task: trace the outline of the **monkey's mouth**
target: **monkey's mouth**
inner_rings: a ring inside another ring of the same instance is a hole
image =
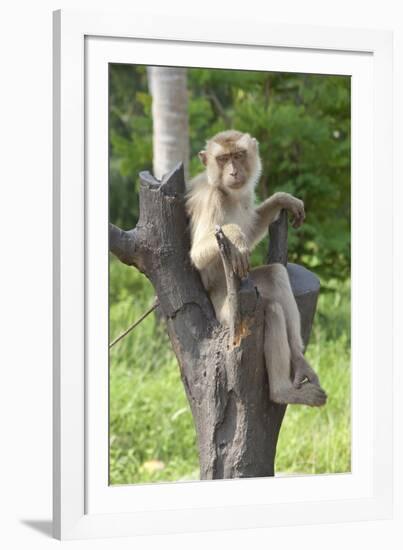
[[[238,187],[242,186],[245,182],[245,177],[241,170],[239,172],[231,174],[227,174],[226,179],[226,181],[229,187]]]
[[[234,179],[228,183],[228,187],[229,187],[232,189],[238,189],[242,187],[244,185],[244,181],[241,179]]]

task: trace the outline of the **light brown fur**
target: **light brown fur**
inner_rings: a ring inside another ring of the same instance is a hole
[[[214,232],[217,225],[221,226],[232,246],[231,255],[234,271],[242,278],[249,273],[249,253],[266,234],[268,226],[277,218],[281,209],[287,208],[294,217],[293,226],[297,227],[302,224],[305,216],[303,202],[287,193],[275,193],[259,206],[255,207],[255,187],[262,172],[257,140],[247,134],[231,130],[218,134],[208,141],[205,150],[198,154],[206,170],[191,181],[188,187],[186,198],[186,206],[189,217],[192,244],[190,254],[192,262],[201,274],[202,281],[211,298],[218,320],[228,324],[227,290],[224,272]],[[281,403],[302,403],[314,406],[324,405],[327,395],[320,387],[318,378],[303,356],[303,345],[300,333],[300,319],[298,309],[290,285],[286,269],[279,263],[251,270],[250,275],[265,301],[265,357],[269,380],[271,400]]]

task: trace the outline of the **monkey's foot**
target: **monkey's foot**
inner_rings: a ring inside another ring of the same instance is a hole
[[[318,385],[306,382],[298,389],[292,386],[279,390],[272,391],[270,397],[272,401],[282,404],[304,404],[310,406],[323,406],[326,402],[327,396],[324,390]]]
[[[299,389],[303,384],[306,380],[312,384],[320,387],[319,379],[315,372],[305,359],[303,356],[302,356],[297,359],[292,361],[292,368],[294,375],[293,384],[295,388]]]

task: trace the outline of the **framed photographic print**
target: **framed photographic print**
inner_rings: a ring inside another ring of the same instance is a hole
[[[193,531],[385,518],[392,513],[392,282],[389,268],[380,258],[392,255],[391,176],[391,120],[392,39],[390,32],[272,25],[267,21],[234,22],[223,27],[218,20],[151,18],[135,13],[81,13],[58,11],[54,19],[54,536],[63,539]]]

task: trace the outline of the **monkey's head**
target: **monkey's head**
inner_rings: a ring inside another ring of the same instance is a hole
[[[228,130],[219,133],[207,141],[205,150],[200,151],[199,157],[206,168],[209,184],[230,192],[238,192],[244,190],[249,190],[255,186],[261,173],[261,162],[258,149],[258,144],[257,140],[248,134],[233,130]]]

